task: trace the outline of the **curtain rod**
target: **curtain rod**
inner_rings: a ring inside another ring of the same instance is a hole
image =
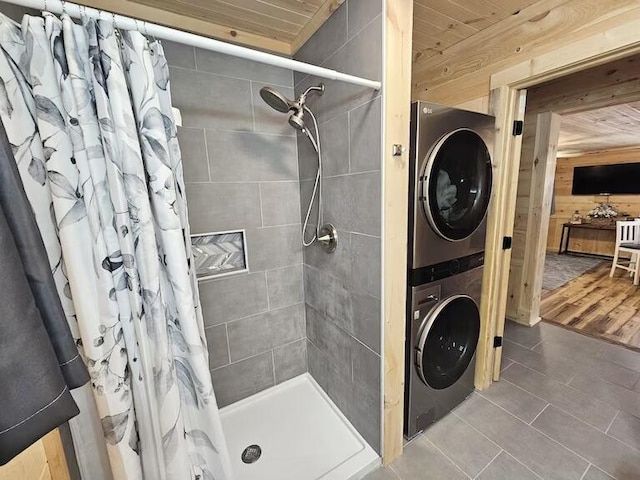
[[[381,89],[381,82],[367,79],[335,71],[330,69],[225,42],[125,16],[60,0],[2,0],[8,3],[58,14],[64,13],[76,18],[84,17],[113,21],[117,28],[127,30],[136,30],[142,33],[159,39],[163,39],[258,62],[324,78],[341,81],[377,90]]]

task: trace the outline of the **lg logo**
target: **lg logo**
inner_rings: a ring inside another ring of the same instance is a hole
[[[432,114],[433,112],[432,108],[426,107],[423,108],[423,113],[426,114]]]

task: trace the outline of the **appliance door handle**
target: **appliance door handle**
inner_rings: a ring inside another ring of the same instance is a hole
[[[428,303],[434,302],[438,302],[440,300],[439,299],[438,295],[434,294],[430,294],[424,299],[419,302],[418,305],[424,305]]]

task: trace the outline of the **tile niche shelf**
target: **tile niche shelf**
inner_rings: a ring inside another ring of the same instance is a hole
[[[191,235],[191,241],[197,280],[200,281],[249,271],[247,257],[246,235],[244,230],[217,232]]]

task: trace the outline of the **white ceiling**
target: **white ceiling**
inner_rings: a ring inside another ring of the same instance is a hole
[[[632,103],[603,108],[574,114],[563,115],[558,150],[560,155],[574,153],[635,147],[640,147],[640,102]]]

